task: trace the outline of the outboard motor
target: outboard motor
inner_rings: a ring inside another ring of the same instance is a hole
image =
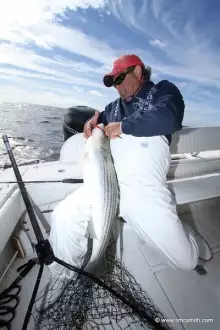
[[[94,115],[96,110],[93,108],[85,106],[73,106],[75,107],[70,107],[65,110],[63,117],[63,129],[64,141],[65,141],[72,136],[78,133],[82,133],[84,128],[84,125],[88,119],[90,119]]]

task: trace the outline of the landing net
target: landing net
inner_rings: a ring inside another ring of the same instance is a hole
[[[138,329],[172,329],[160,320],[164,317],[151,299],[138,283],[122,262],[111,253],[106,252],[101,273],[97,276],[92,275],[83,271],[71,266],[63,262],[64,272],[54,282],[39,299],[36,303],[35,306],[35,330],[58,329],[96,330],[107,329],[129,329],[133,330]],[[64,278],[64,273],[67,268],[72,271],[71,279]],[[41,300],[41,305],[38,304]]]

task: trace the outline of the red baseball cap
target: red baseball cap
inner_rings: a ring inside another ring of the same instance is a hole
[[[112,71],[104,76],[103,81],[105,86],[108,87],[112,87],[113,85],[113,76],[117,75],[121,73],[127,69],[129,67],[138,65],[143,66],[144,66],[143,62],[141,60],[137,55],[132,54],[130,55],[124,55],[116,59],[113,63],[113,67]]]

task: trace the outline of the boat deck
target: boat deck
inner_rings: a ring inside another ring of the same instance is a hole
[[[169,323],[173,329],[198,330],[218,330],[220,322],[220,246],[220,198],[215,198],[206,201],[196,202],[189,205],[182,205],[179,211],[181,220],[191,224],[195,226],[209,243],[213,252],[213,258],[207,262],[200,262],[206,270],[208,274],[200,276],[196,271],[184,271],[171,269],[161,263],[156,252],[152,250],[145,244],[140,246],[135,238],[135,234],[129,226],[124,226],[122,259],[129,270],[166,317],[172,319]],[[20,295],[21,301],[17,309],[17,314],[13,322],[12,330],[18,330],[22,328],[25,313],[31,297],[39,266],[35,266],[25,279],[22,282],[22,290]],[[16,269],[19,265],[24,263],[24,259],[17,259],[5,278],[4,282],[1,284],[0,291],[8,286],[16,276]],[[47,284],[49,276],[48,269],[45,267],[40,291]],[[33,329],[33,320],[31,320],[28,329]]]

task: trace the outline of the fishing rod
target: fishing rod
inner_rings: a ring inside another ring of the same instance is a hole
[[[27,184],[30,183],[63,183],[76,184],[83,183],[83,179],[77,179],[67,178],[69,179],[55,180],[37,180],[25,181],[21,180],[23,181],[16,180],[18,181],[0,181],[0,184],[6,184],[23,183]]]
[[[32,205],[26,188],[24,184],[18,167],[11,148],[9,142],[7,135],[3,135],[2,138],[12,165],[13,170],[16,177],[25,206],[33,229],[37,240],[37,244],[35,245],[35,249],[37,254],[40,267],[37,278],[34,288],[31,300],[28,307],[26,316],[23,325],[22,330],[26,330],[29,322],[30,317],[39,286],[43,271],[44,265],[49,265],[53,262],[55,257],[49,241],[48,239],[44,239],[41,229],[39,225]],[[26,265],[22,266],[29,272],[29,264],[34,259],[31,259]],[[36,263],[35,261],[32,262]]]

